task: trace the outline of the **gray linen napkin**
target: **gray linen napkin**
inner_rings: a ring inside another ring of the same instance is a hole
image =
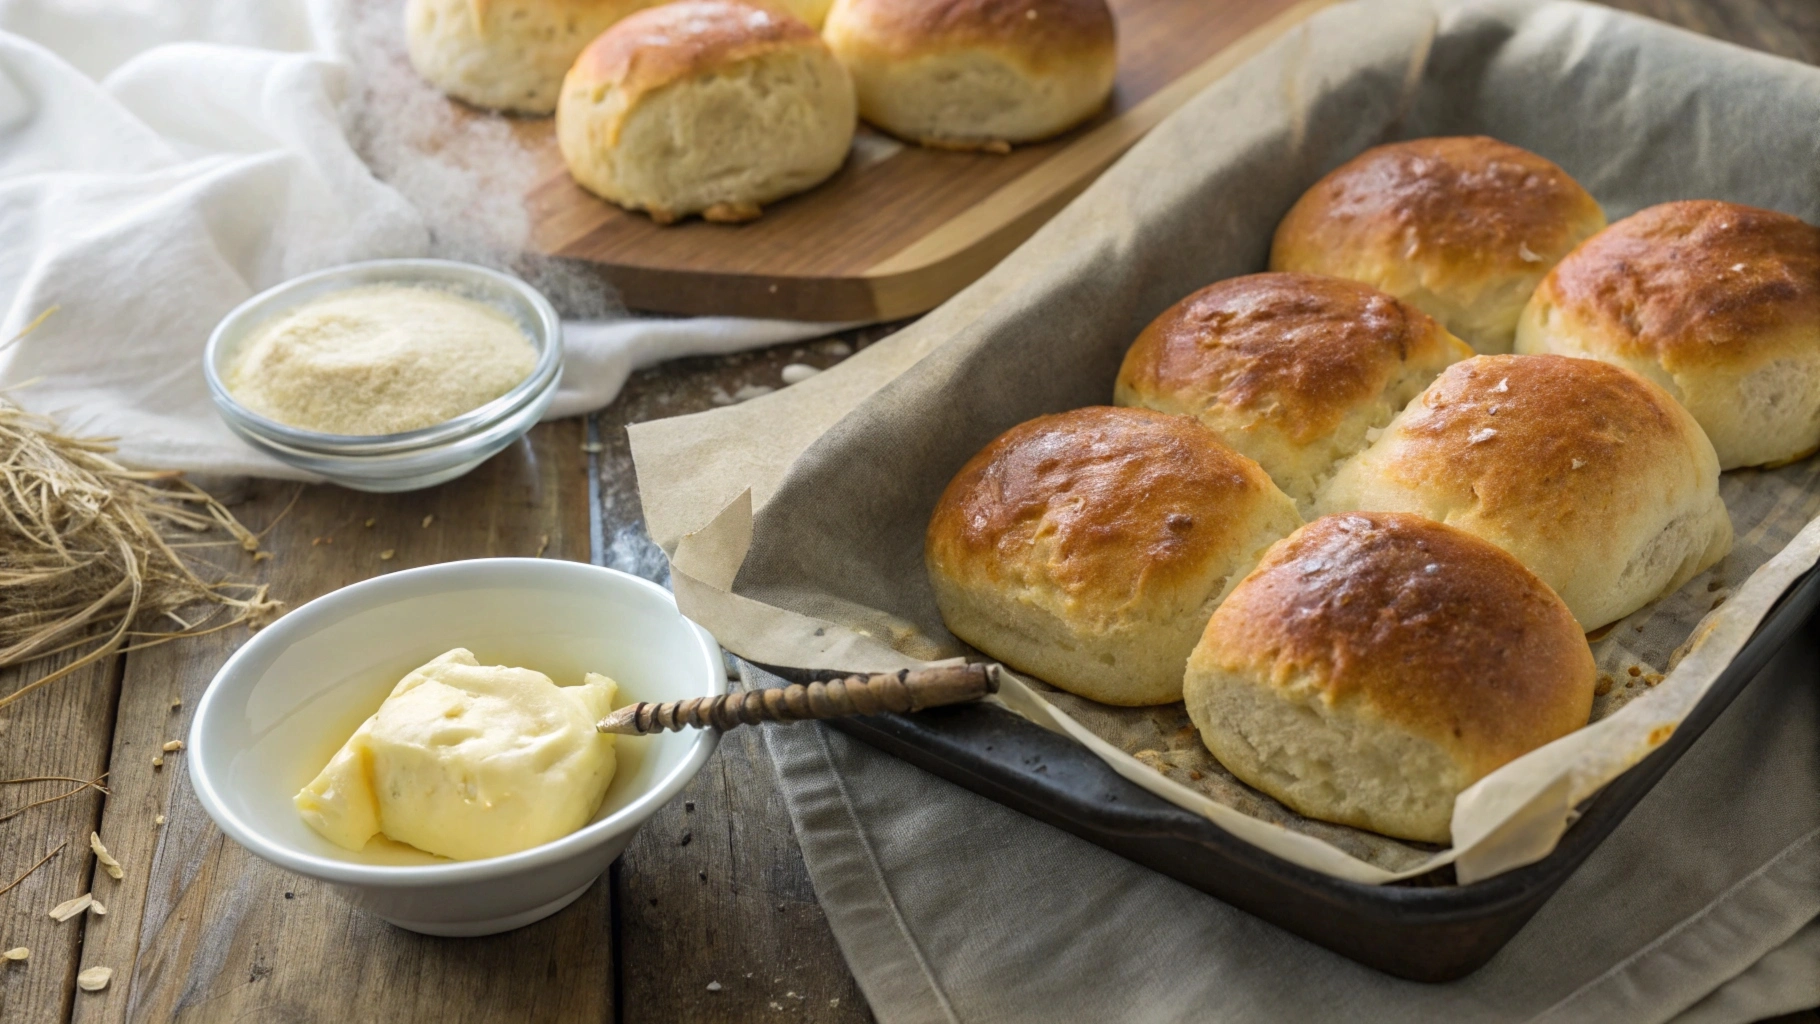
[[[1675,1021],[1679,1024],[1741,1024],[1820,1003],[1820,620],[1814,621],[1784,649],[1504,950],[1488,966],[1458,982],[1434,985],[1403,981],[1358,965],[1183,885],[819,725],[765,726],[765,737],[817,893],[850,966],[881,1024],[1084,1021],[1361,1022],[1432,1020],[1470,1024]],[[750,685],[776,685],[776,678],[748,667]]]

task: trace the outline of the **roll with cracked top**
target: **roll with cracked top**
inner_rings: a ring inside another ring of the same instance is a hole
[[[1323,516],[1274,546],[1213,615],[1189,661],[1184,689],[1187,711],[1211,753],[1237,777],[1304,815],[1418,841],[1447,842],[1456,795],[1499,767],[1586,724],[1597,677],[1593,656],[1571,614],[1552,590],[1504,550],[1461,531],[1414,515],[1376,512]]]
[[[1582,243],[1545,277],[1526,308],[1517,334],[1517,352],[1582,356],[1624,366],[1656,382],[1687,407],[1712,441],[1722,468],[1784,464],[1808,456],[1820,447],[1820,229],[1791,215],[1727,202],[1700,200],[1655,205],[1614,224]]]
[[[848,74],[811,27],[782,10],[740,0],[679,0],[630,15],[584,49],[564,81],[557,113],[557,140],[573,178],[589,191],[629,209],[644,211],[661,224],[697,213],[712,221],[737,222],[759,217],[762,206],[819,184],[843,165],[857,123],[854,93]]]
[[[1232,448],[1256,460],[1307,515],[1317,489],[1341,460],[1357,451],[1448,365],[1471,356],[1472,350],[1422,311],[1366,285],[1343,279],[1291,273],[1264,273],[1224,280],[1191,294],[1148,325],[1128,351],[1115,384],[1115,403],[1197,417]]]
[[[1104,106],[1114,83],[1117,60],[1114,18],[1105,0],[835,0],[823,29],[828,43],[854,76],[862,118],[895,136],[933,147],[1007,152],[1012,145],[1049,138],[1081,123]]]
[[[1728,553],[1734,534],[1718,489],[1719,467],[1711,444],[1692,417],[1663,389],[1631,371],[1603,362],[1549,355],[1478,356],[1449,367],[1391,423],[1380,438],[1340,468],[1316,498],[1317,514],[1365,510],[1415,513],[1460,528],[1508,551],[1558,593],[1586,632],[1610,623],[1673,591]]]
[[[973,457],[950,482],[935,508],[925,539],[925,562],[942,617],[953,633],[992,657],[1077,695],[1114,705],[1151,705],[1179,701],[1186,659],[1218,601],[1273,543],[1301,524],[1294,506],[1255,462],[1231,450],[1194,419],[1142,409],[1092,407],[1037,418],[1008,430]]]
[[[1564,169],[1536,154],[1485,136],[1423,138],[1371,148],[1323,177],[1298,200],[1276,229],[1269,269],[1333,275],[1364,282],[1423,309],[1482,354],[1510,353],[1519,316],[1534,287],[1554,264],[1606,222],[1600,206]]]

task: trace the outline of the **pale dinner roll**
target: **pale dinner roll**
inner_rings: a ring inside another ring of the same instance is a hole
[[[708,220],[732,222],[757,218],[762,205],[814,186],[834,173],[845,160],[856,125],[855,95],[846,72],[811,28],[787,13],[739,0],[679,0],[626,17],[585,48],[565,80],[557,114],[557,141],[571,173],[581,186],[619,205],[645,211],[662,224],[699,212]]]
[[[1712,441],[1722,469],[1785,463],[1811,455],[1820,445],[1820,229],[1786,214],[1718,201],[1685,201],[1651,207],[1618,222],[1585,241],[1550,272],[1529,302],[1519,327],[1516,350],[1588,357],[1621,365],[1654,380],[1687,407]]]
[[[622,18],[661,0],[407,0],[405,17],[408,52],[413,66],[427,81],[449,95],[478,106],[527,114],[548,114],[555,110],[563,77],[586,44]]]
[[[1326,274],[1365,282],[1424,309],[1481,353],[1508,353],[1524,303],[1548,269],[1606,222],[1599,204],[1561,167],[1528,151],[1488,137],[1423,138],[1371,148],[1325,176],[1300,198],[1276,229],[1269,269]]]
[[[1542,581],[1502,550],[1461,531],[1416,516],[1388,513],[1354,513],[1317,519],[1272,548],[1215,612],[1188,663],[1184,687],[1187,710],[1208,749],[1232,774],[1304,815],[1406,839],[1447,843],[1456,795],[1493,770],[1586,724],[1595,688],[1595,664],[1587,643],[1565,605]]]
[[[1232,451],[1196,420],[1147,410],[1093,407],[1029,420],[998,437],[970,460],[947,486],[931,518],[924,545],[927,569],[943,619],[951,631],[989,656],[1080,696],[1115,705],[1149,705],[1179,701],[1186,659],[1219,599],[1273,543],[1301,524],[1293,504],[1254,462]]]
[[[1728,553],[1733,529],[1718,490],[1718,465],[1711,444],[1690,415],[1661,388],[1630,371],[1601,362],[1547,355],[1479,356],[1448,368],[1390,424],[1379,439],[1341,467],[1316,498],[1319,514],[1365,509],[1416,513],[1470,532],[1507,550],[1559,594],[1587,632],[1619,619],[1678,587]]]
[[[1128,351],[1115,384],[1115,403],[1197,417],[1237,451],[1257,461],[1306,515],[1317,489],[1341,459],[1357,451],[1447,365],[1471,356],[1473,351],[1426,314],[1369,286],[1341,279],[1300,274],[1266,273],[1225,280],[1191,294],[1148,325]]]
[[[1078,125],[1103,107],[1116,77],[1115,22],[1105,0],[836,0],[826,19],[823,36],[854,77],[862,118],[895,136],[941,148],[1007,151],[1011,144],[1041,140]]]

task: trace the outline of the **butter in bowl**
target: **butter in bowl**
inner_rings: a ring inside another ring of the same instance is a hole
[[[586,564],[536,559],[483,559],[411,569],[359,583],[311,601],[255,636],[216,674],[198,708],[189,740],[193,786],[204,808],[226,834],[259,856],[290,871],[332,884],[354,903],[403,928],[434,935],[484,935],[521,927],[558,911],[581,895],[630,842],[637,828],[683,788],[712,753],[720,734],[713,730],[610,737],[594,731],[596,718],[630,701],[668,701],[727,692],[724,664],[713,637],[680,615],[667,591],[638,577]]]

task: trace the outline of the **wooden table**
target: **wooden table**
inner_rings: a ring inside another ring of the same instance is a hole
[[[750,1021],[863,1021],[871,1018],[817,905],[761,745],[751,731],[735,731],[681,799],[657,814],[604,880],[568,909],[537,925],[491,939],[437,940],[402,932],[357,912],[322,887],[259,861],[217,832],[192,797],[181,752],[152,763],[163,741],[182,736],[206,682],[247,633],[239,629],[127,655],[61,682],[0,713],[0,776],[106,777],[107,796],[91,788],[0,823],[0,885],[18,877],[48,852],[61,850],[0,900],[0,947],[29,946],[30,961],[0,967],[0,1021]],[[824,366],[891,331],[886,327],[850,332],[833,341],[725,358],[682,361],[635,376],[618,401],[594,418],[547,424],[467,478],[411,496],[369,496],[332,488],[253,482],[232,496],[239,516],[266,536],[273,560],[239,565],[293,604],[384,571],[460,558],[533,554],[590,561],[663,580],[666,562],[644,534],[624,425],[711,407],[747,384],[777,386],[782,365],[798,361]],[[1616,0],[1618,5],[1795,59],[1820,61],[1820,5],[1810,0]],[[109,912],[57,924],[45,910],[92,888]],[[0,786],[0,813],[74,787],[50,782]],[[122,882],[96,875],[86,838],[97,829],[126,869]],[[113,982],[99,994],[76,991],[75,974],[94,965],[114,968]],[[49,670],[43,663],[0,674],[0,693]]]

